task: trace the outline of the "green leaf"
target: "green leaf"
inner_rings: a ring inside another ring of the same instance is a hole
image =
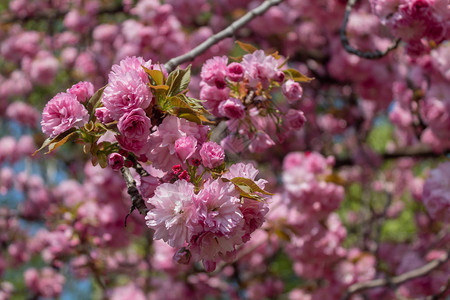
[[[163,91],[167,91],[169,88],[169,86],[167,85],[153,85],[149,83],[148,82],[148,86],[149,86],[154,90],[159,91],[159,90]]]
[[[150,81],[153,81],[152,84],[157,86],[159,85],[163,85],[164,83],[164,74],[162,71],[158,70],[151,70],[147,68],[144,66],[142,66],[142,67],[146,73],[150,76]]]
[[[292,79],[297,82],[309,82],[315,79],[313,78],[307,77],[307,76],[294,69],[288,69],[283,71],[286,75]]]
[[[97,154],[98,158],[98,162],[99,164],[102,168],[106,168],[108,164],[107,161],[107,157],[105,153],[101,152]]]
[[[70,138],[79,133],[76,131],[74,131],[65,136],[61,139],[53,142],[48,145],[48,152],[45,153],[47,154],[53,151],[61,146],[66,143],[69,139]]]
[[[182,98],[184,102],[188,103],[190,107],[196,110],[202,111],[206,112],[202,104],[202,102],[206,102],[204,100],[194,99],[196,98],[189,97],[183,94],[180,94],[182,95],[178,95]]]
[[[169,106],[170,104],[169,111],[170,109],[181,108],[190,108],[190,105],[186,102],[184,100],[182,96],[180,95],[177,96],[170,97],[167,99]]]
[[[99,107],[101,104],[101,100],[104,90],[107,86],[108,85],[105,85],[94,93],[94,94],[89,100],[87,104],[87,109],[90,115],[90,120],[94,120],[95,116],[95,109]]]
[[[166,84],[169,86],[168,96],[175,96],[181,93],[187,89],[190,82],[191,74],[191,67],[190,65],[184,70],[178,68],[174,71],[169,74]]]
[[[256,52],[254,51],[258,50],[257,48],[250,44],[241,42],[240,41],[236,41],[236,42],[239,46],[241,48],[245,51],[251,53]]]
[[[66,136],[72,134],[76,129],[74,128],[72,128],[68,130],[53,138],[47,138],[43,143],[40,148],[33,153],[32,156],[36,155],[38,152],[42,150],[48,146],[53,143],[56,143],[60,141],[66,137]]]
[[[242,177],[236,177],[230,180],[230,181],[236,185],[243,186],[247,186],[249,187],[251,192],[258,192],[267,195],[275,195],[260,188],[255,182],[250,179]]]
[[[277,60],[281,58],[281,56],[280,56],[278,51],[276,51],[271,54],[269,54]]]
[[[172,110],[173,114],[180,118],[183,118],[189,121],[195,122],[196,123],[200,125],[205,124],[214,124],[214,122],[212,122],[206,118],[203,114],[192,109],[188,107],[179,107]]]

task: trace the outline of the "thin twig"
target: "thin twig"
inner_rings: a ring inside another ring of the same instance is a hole
[[[129,212],[125,218],[125,225],[126,227],[126,222],[129,215],[136,209],[138,210],[140,214],[145,216],[149,210],[146,206],[145,202],[138,189],[129,169],[125,167],[121,167],[121,173],[123,177],[125,180],[127,187],[127,191],[130,196],[132,200],[132,205]]]
[[[248,12],[243,16],[239,19],[235,21],[226,28],[218,33],[212,36],[198,46],[193,49],[187,53],[177,57],[170,59],[164,66],[169,73],[178,66],[183,63],[191,61],[196,57],[202,54],[212,46],[216,44],[222,40],[233,35],[236,31],[245,25],[256,17],[261,15],[267,11],[271,7],[280,4],[283,0],[266,0],[259,6]]]
[[[392,199],[393,197],[391,193],[387,192],[386,193],[386,202],[383,208],[382,214],[378,216],[375,232],[374,247],[373,252],[375,256],[377,264],[377,269],[379,269],[380,260],[379,253],[379,249],[381,238],[381,230],[384,223],[387,218],[388,211],[390,206],[392,203]]]
[[[341,42],[345,50],[350,53],[366,59],[378,59],[383,57],[393,50],[397,48],[401,40],[400,39],[396,39],[393,44],[383,51],[376,50],[372,52],[364,52],[355,48],[350,45],[347,34],[347,27],[351,11],[357,0],[348,0],[346,7],[344,19],[342,25],[340,29],[340,36]]]
[[[450,154],[450,151],[445,151],[442,153],[437,153],[426,147],[422,145],[418,145],[420,146],[407,148],[398,151],[392,152],[387,152],[379,155],[384,160],[397,159],[406,157],[417,158],[433,158],[442,157],[446,155]],[[350,165],[354,165],[355,163],[352,158],[337,158],[334,167],[337,168],[344,166]]]
[[[340,300],[348,300],[353,294],[361,292],[366,290],[375,288],[380,287],[395,287],[401,284],[406,282],[426,275],[432,271],[436,269],[448,261],[449,257],[449,253],[448,252],[440,258],[433,260],[425,265],[421,267],[394,277],[390,278],[386,278],[376,279],[368,282],[356,283],[350,286],[345,294]]]

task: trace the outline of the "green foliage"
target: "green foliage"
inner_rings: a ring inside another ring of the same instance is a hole
[[[385,221],[382,226],[381,231],[381,240],[385,241],[404,242],[410,240],[415,236],[416,230],[414,215],[414,210],[412,205],[407,205],[403,211],[398,218]]]
[[[247,178],[240,177],[236,177],[229,180],[222,178],[222,180],[226,182],[230,181],[231,182],[235,185],[235,189],[239,192],[241,197],[260,201],[264,201],[264,198],[257,194],[258,193],[268,195],[274,195],[262,189],[252,180]]]
[[[385,152],[386,146],[388,142],[392,140],[393,126],[386,120],[385,119],[382,123],[375,126],[373,128],[369,133],[367,139],[367,141],[370,147],[377,152],[381,153]]]

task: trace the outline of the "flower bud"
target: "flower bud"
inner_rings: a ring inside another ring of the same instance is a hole
[[[191,256],[192,256],[190,251],[184,247],[182,247],[174,254],[173,259],[176,262],[180,264],[187,264],[190,262]]]
[[[282,91],[284,96],[285,96],[289,103],[291,103],[299,100],[302,96],[303,92],[302,88],[299,83],[296,82],[290,79],[285,82],[282,87]]]
[[[288,112],[285,116],[285,119],[289,127],[294,129],[298,129],[302,127],[306,121],[306,117],[305,117],[303,112],[299,110],[291,109],[290,108]]]
[[[183,161],[185,161],[191,157],[195,152],[197,148],[197,140],[195,137],[191,136],[185,136],[176,140],[174,145],[175,151],[180,159]]]
[[[124,157],[118,153],[113,153],[108,156],[108,163],[113,170],[118,170],[122,168],[124,166],[125,162]]]
[[[229,79],[230,80],[234,82],[238,82],[241,81],[244,75],[244,70],[243,66],[240,63],[234,62],[227,66],[227,76]]]
[[[245,108],[241,101],[235,98],[231,98],[227,100],[222,102],[219,106],[219,112],[223,115],[231,119],[242,119],[245,115]]]
[[[200,155],[204,166],[211,169],[215,168],[219,166],[223,163],[225,158],[225,154],[223,149],[221,146],[214,142],[210,141],[211,142],[204,143],[200,151]]]

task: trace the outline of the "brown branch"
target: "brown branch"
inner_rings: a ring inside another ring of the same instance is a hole
[[[136,209],[138,210],[140,214],[145,216],[149,210],[146,206],[145,201],[139,192],[138,188],[136,187],[136,183],[131,174],[130,170],[126,167],[122,167],[121,169],[121,173],[123,177],[125,180],[127,187],[127,191],[130,196],[132,200],[132,204],[129,212],[125,218],[125,225],[126,227],[126,222],[129,215]]]
[[[150,176],[150,175],[142,166],[133,155],[129,155],[128,158],[133,164],[134,169],[136,170],[138,174],[142,177]]]
[[[357,0],[348,0],[346,7],[344,19],[342,25],[340,29],[340,36],[341,42],[345,50],[350,53],[366,59],[378,59],[383,57],[393,50],[397,48],[401,40],[400,39],[396,39],[393,44],[383,51],[376,50],[372,52],[364,52],[355,48],[350,45],[347,34],[347,27],[351,11]]]
[[[226,28],[218,33],[215,34],[199,45],[190,51],[180,56],[170,59],[164,66],[168,73],[169,73],[179,65],[186,62],[192,61],[196,57],[200,55],[206,51],[212,46],[216,44],[222,40],[233,35],[236,31],[245,25],[256,17],[261,15],[267,11],[271,7],[280,4],[283,0],[266,0],[260,5],[252,10],[248,12],[243,16],[231,24]]]
[[[380,155],[383,160],[397,159],[406,157],[419,158],[436,158],[441,156],[449,155],[450,151],[448,150],[442,153],[437,153],[433,151],[427,147],[423,146],[419,146],[415,147],[411,147],[393,152],[387,152]],[[338,168],[344,166],[354,165],[355,164],[352,158],[337,158],[334,167]]]
[[[432,271],[436,269],[448,261],[449,257],[448,251],[445,255],[440,258],[433,260],[425,265],[421,267],[416,269],[391,278],[386,278],[376,279],[368,282],[356,283],[350,286],[345,294],[340,300],[348,300],[353,294],[362,292],[363,291],[379,287],[395,287],[408,281],[424,276],[428,274]]]

